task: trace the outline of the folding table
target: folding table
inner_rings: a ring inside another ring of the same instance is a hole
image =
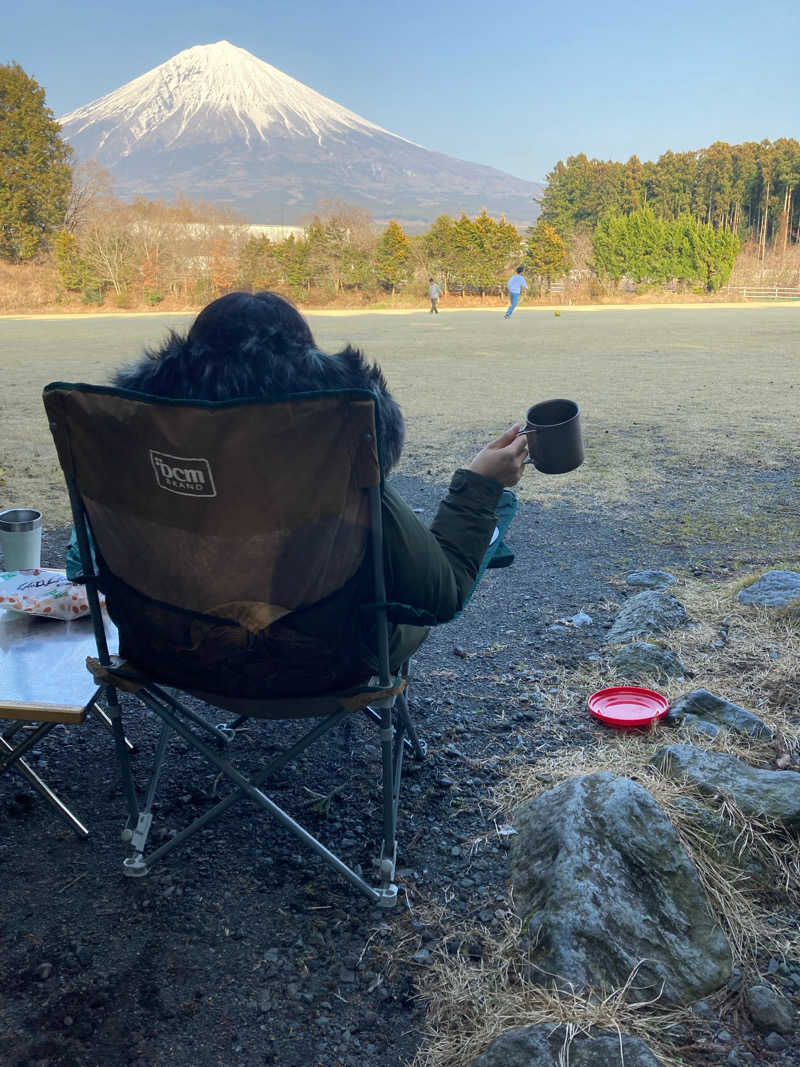
[[[0,775],[13,770],[23,776],[33,788],[49,801],[81,837],[88,837],[88,830],[22,757],[59,724],[73,725],[82,723],[90,710],[110,729],[110,719],[96,701],[99,691],[86,666],[86,658],[97,654],[92,624],[89,617],[71,621],[61,621],[0,609],[0,719],[11,722],[0,734]],[[117,636],[114,625],[104,614],[103,618],[109,647],[117,649]]]

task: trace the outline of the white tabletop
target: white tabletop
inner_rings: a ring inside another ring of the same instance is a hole
[[[89,616],[77,620],[63,621],[0,609],[0,710],[17,704],[32,709],[62,708],[83,709],[91,700],[98,687],[85,665],[87,656],[97,656],[93,627]],[[118,636],[113,623],[104,615],[106,636],[111,654],[118,650]]]

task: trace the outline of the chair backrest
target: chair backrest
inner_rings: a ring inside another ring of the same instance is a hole
[[[373,396],[359,390],[299,394],[276,402],[253,400],[220,403],[168,400],[112,388],[54,383],[44,390],[44,401],[62,469],[82,503],[95,544],[101,581],[111,599],[115,583],[162,607],[258,633],[298,610],[326,599],[356,574],[365,558],[371,521],[367,490],[378,491],[381,480]]]

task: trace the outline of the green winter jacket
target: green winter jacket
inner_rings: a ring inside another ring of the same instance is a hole
[[[119,629],[121,655],[154,672],[162,681],[180,686],[191,676],[193,688],[242,696],[280,696],[325,691],[362,681],[377,665],[374,657],[373,614],[358,607],[373,600],[371,563],[368,557],[344,588],[323,601],[297,611],[258,634],[246,633],[243,628],[199,623],[180,613],[171,614],[167,605],[148,605],[133,592],[108,591],[108,608]],[[402,498],[388,484],[383,491],[384,562],[390,622],[390,664],[396,671],[422,642],[431,626],[449,621],[462,610],[487,559],[487,550],[497,523],[496,509],[504,490],[498,483],[468,470],[457,470],[430,528],[425,527]],[[68,574],[74,578],[81,570],[74,532],[67,561]]]

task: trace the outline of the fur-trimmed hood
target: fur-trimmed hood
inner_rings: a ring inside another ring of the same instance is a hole
[[[404,421],[400,408],[392,396],[379,366],[367,362],[360,350],[349,345],[339,353],[327,354],[311,346],[282,342],[280,352],[251,340],[229,349],[222,360],[218,350],[192,338],[191,332],[185,337],[173,332],[160,350],[146,352],[141,359],[116,373],[112,383],[123,388],[163,397],[215,401],[261,397],[276,399],[291,393],[353,388],[368,390],[375,395],[383,473],[387,475],[399,460],[404,442]]]

